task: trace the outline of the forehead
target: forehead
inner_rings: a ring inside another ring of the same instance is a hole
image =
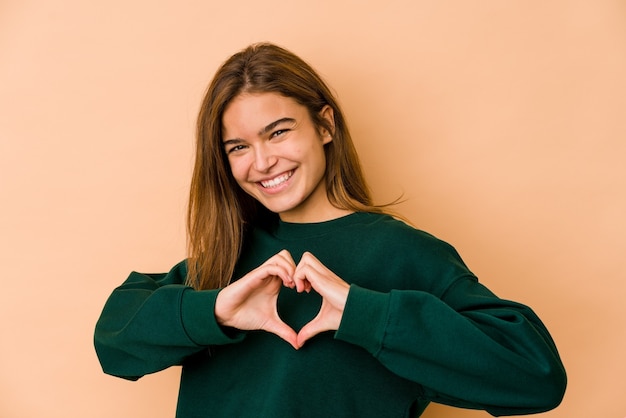
[[[307,117],[308,113],[306,108],[298,103],[294,99],[275,93],[265,92],[263,93],[243,93],[235,97],[228,105],[223,113],[222,122],[223,133],[225,137],[243,137],[258,133],[262,129],[273,122],[283,118],[291,118],[297,121]]]

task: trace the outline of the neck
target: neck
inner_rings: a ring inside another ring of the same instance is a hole
[[[296,213],[288,212],[279,214],[280,218],[283,222],[294,223],[315,223],[328,221],[349,215],[355,211],[337,208],[331,205],[327,207],[319,208],[315,210],[309,210],[304,213]]]

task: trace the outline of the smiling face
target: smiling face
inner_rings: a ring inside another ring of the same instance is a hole
[[[321,131],[314,125],[306,108],[290,98],[274,93],[243,93],[234,98],[225,109],[222,120],[223,130],[223,144],[233,176],[240,187],[272,212],[278,213],[282,220],[289,222],[317,222],[342,216],[346,211],[333,207],[327,196],[324,178],[326,167],[324,145],[333,140],[329,132]],[[322,109],[321,114],[333,126],[333,111],[327,106]]]

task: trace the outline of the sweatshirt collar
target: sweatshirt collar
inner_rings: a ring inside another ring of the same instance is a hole
[[[351,214],[330,220],[321,222],[307,223],[292,223],[279,220],[273,233],[277,238],[286,239],[297,239],[321,236],[335,232],[339,229],[355,224],[366,218],[369,214],[362,212],[356,212]]]

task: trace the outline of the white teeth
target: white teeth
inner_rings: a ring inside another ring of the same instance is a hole
[[[290,171],[273,179],[265,181],[261,181],[261,185],[265,188],[273,188],[278,186],[286,181],[290,178],[294,171]]]

